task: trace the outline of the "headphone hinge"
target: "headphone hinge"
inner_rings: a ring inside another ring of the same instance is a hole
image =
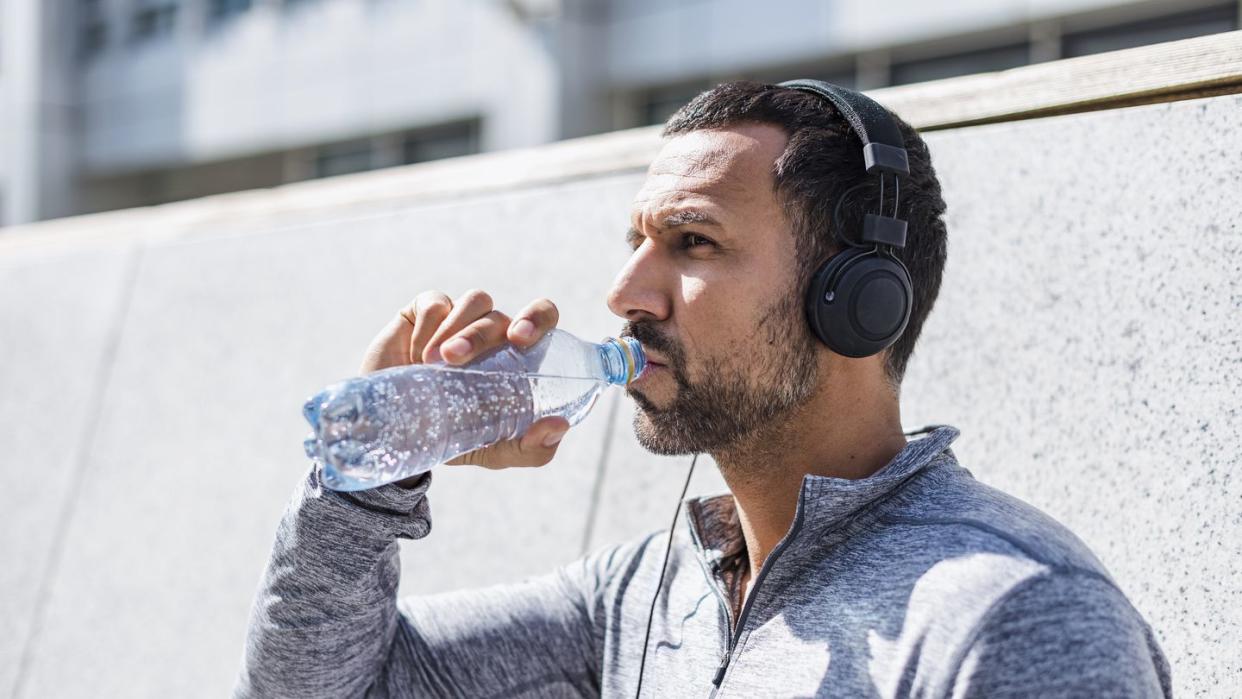
[[[876,170],[903,175],[910,175],[907,153],[904,149],[876,142],[866,143],[863,149],[863,153],[866,172],[871,173]]]
[[[904,248],[906,242],[907,222],[900,219],[869,213],[865,215],[861,240],[865,242],[874,243],[891,246],[897,248]]]

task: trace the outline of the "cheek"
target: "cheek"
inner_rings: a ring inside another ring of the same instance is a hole
[[[691,364],[700,364],[709,357],[717,362],[730,363],[730,357],[747,352],[754,342],[755,332],[762,320],[762,313],[755,303],[737,283],[703,284],[696,281],[683,284],[681,326],[683,347]]]
[[[712,285],[702,278],[682,276],[680,288],[680,295],[683,306],[690,309],[710,305],[713,290]]]

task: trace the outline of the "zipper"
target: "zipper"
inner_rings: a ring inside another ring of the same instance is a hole
[[[736,625],[732,630],[725,654],[712,680],[713,688],[708,699],[716,696],[729,666],[733,652],[745,627],[745,623],[763,581],[780,556],[800,531],[803,522],[804,504],[800,499],[793,525],[786,537],[782,539],[768,556],[754,580],[738,618]],[[713,577],[712,584],[714,588],[718,588]],[[731,615],[727,611],[726,618]],[[730,609],[726,603],[726,610]]]

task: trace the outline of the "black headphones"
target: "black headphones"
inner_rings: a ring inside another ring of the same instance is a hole
[[[861,93],[818,80],[801,79],[782,82],[779,86],[819,95],[835,106],[862,142],[866,174],[877,173],[880,178],[880,212],[866,214],[859,243],[847,239],[841,231],[839,215],[844,198],[863,184],[848,189],[835,204],[832,224],[835,236],[846,248],[821,264],[814,276],[805,296],[806,315],[814,334],[834,352],[853,358],[872,356],[894,343],[904,331],[911,313],[913,293],[909,272],[893,250],[905,247],[907,222],[897,218],[900,192],[900,176],[909,175],[908,160],[900,130],[886,109]],[[884,216],[884,183],[889,173],[894,180],[892,216]]]

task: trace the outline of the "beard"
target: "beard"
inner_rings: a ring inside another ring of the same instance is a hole
[[[760,431],[780,430],[780,420],[808,401],[818,385],[817,343],[803,317],[800,296],[792,292],[782,295],[781,300],[764,309],[749,352],[702,357],[697,380],[691,381],[687,373],[684,348],[662,335],[649,323],[629,321],[621,334],[635,337],[643,346],[663,353],[678,390],[671,404],[660,409],[638,390],[626,388],[639,407],[634,413],[633,428],[638,441],[648,451],[665,456],[705,452],[715,454],[734,450]]]

